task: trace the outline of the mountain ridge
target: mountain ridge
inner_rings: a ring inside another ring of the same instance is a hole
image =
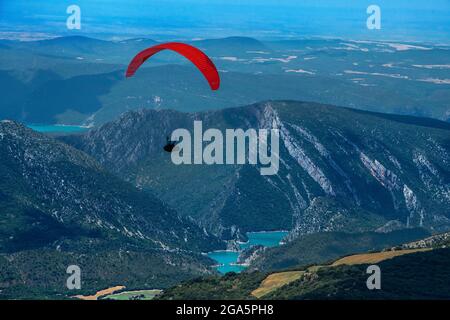
[[[173,245],[177,248],[188,248],[195,251],[209,243],[219,245],[214,239],[186,219],[179,216],[149,193],[145,193],[109,174],[93,159],[85,154],[52,138],[34,131],[12,121],[1,121],[0,126],[0,147],[2,151],[2,159],[0,167],[5,177],[2,182],[2,194],[7,203],[16,203],[18,215],[6,216],[6,226],[2,228],[5,233],[13,232],[8,238],[17,243],[13,230],[7,227],[16,225],[27,238],[32,237],[33,229],[17,222],[26,219],[29,209],[47,219],[52,219],[56,224],[70,228],[78,227],[82,230],[89,230],[104,233],[113,239],[117,237],[145,243],[151,247],[169,248]],[[202,237],[206,238],[199,242]]]
[[[71,143],[95,158],[109,169],[142,188],[148,188],[185,214],[198,218],[202,226],[217,234],[251,231],[292,230],[292,235],[324,231],[365,231],[374,230],[394,221],[403,227],[426,226],[437,231],[447,229],[450,224],[448,208],[450,190],[448,166],[449,160],[447,130],[427,127],[380,118],[379,114],[361,113],[349,109],[319,104],[290,101],[270,101],[248,106],[207,112],[189,113],[144,110],[128,113],[118,120],[74,139]],[[274,123],[281,133],[281,161],[279,173],[273,177],[263,177],[251,166],[174,166],[161,149],[171,131],[179,127],[191,130],[193,120],[203,120],[203,128],[271,128]],[[183,188],[184,184],[190,184],[192,188]],[[399,117],[402,121],[411,119]]]

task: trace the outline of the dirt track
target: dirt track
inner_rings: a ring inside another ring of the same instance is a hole
[[[99,291],[96,294],[88,296],[78,295],[73,297],[83,300],[98,300],[100,297],[112,294],[118,291],[122,290],[126,288],[125,286],[117,286],[113,287]]]

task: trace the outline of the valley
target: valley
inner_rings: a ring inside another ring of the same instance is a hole
[[[71,135],[41,134],[13,121],[2,121],[0,125],[1,171],[3,176],[0,201],[3,214],[0,262],[1,268],[2,298],[20,296],[32,298],[68,297],[69,293],[62,285],[67,265],[76,261],[87,274],[81,295],[89,296],[101,289],[120,284],[132,292],[152,288],[164,289],[161,298],[170,297],[174,285],[196,278],[215,279],[211,288],[200,294],[189,291],[190,298],[215,297],[211,290],[221,290],[221,282],[236,281],[244,285],[226,295],[230,298],[248,298],[271,273],[292,272],[271,277],[262,285],[264,297],[284,297],[278,287],[289,288],[299,281],[306,265],[324,265],[345,256],[398,247],[416,252],[410,256],[429,253],[414,251],[430,244],[442,246],[447,237],[433,235],[448,227],[448,199],[445,191],[448,186],[448,124],[435,120],[379,114],[317,104],[286,101],[272,101],[245,107],[205,113],[190,114],[164,110],[131,112],[99,128]],[[263,177],[254,166],[174,167],[162,151],[166,131],[193,123],[192,119],[202,119],[207,124],[236,127],[276,125],[281,131],[281,169],[275,177]],[[357,264],[336,264],[336,270],[347,270],[342,274],[320,268],[314,271],[327,277],[346,276],[347,272],[360,272]],[[389,262],[404,258],[394,253]],[[391,263],[377,258],[377,263]],[[360,263],[369,262],[354,256]],[[218,264],[224,264],[218,270],[213,266]],[[224,275],[217,279],[217,270]]]
[[[194,277],[230,272],[271,272],[313,263],[323,263],[346,254],[355,254],[417,240],[450,229],[450,208],[448,121],[447,105],[449,90],[446,83],[448,47],[437,46],[422,50],[412,47],[405,50],[386,42],[360,43],[333,39],[269,42],[237,37],[194,42],[217,61],[224,87],[214,95],[204,88],[203,78],[176,56],[163,54],[141,70],[139,78],[123,81],[127,55],[157,42],[150,40],[119,42],[98,40],[82,37],[68,37],[28,43],[1,41],[0,81],[5,91],[0,117],[38,125],[25,126],[16,121],[5,120],[0,123],[1,180],[0,199],[1,220],[0,231],[1,297],[53,297],[57,294],[69,295],[63,286],[64,265],[78,261],[91,275],[85,280],[83,296],[120,283],[132,291],[148,288],[164,289]],[[280,129],[280,169],[274,176],[261,176],[257,165],[175,166],[162,150],[167,136],[177,128],[193,129],[194,121],[202,121],[206,129]],[[99,58],[104,50],[109,50],[109,57]],[[34,280],[35,272],[42,280]],[[100,275],[95,268],[106,271]],[[337,107],[330,104],[361,109]],[[402,88],[394,92],[388,88]]]
[[[406,0],[374,2],[325,0],[295,1],[116,0],[66,2],[54,0],[0,0],[0,300],[65,300],[82,305],[89,301],[126,313],[123,302],[152,305],[144,313],[211,318],[224,314],[283,318],[284,312],[292,313],[286,303],[272,300],[450,300],[450,19],[450,0]],[[290,301],[299,316],[308,309]],[[336,308],[317,308],[311,304],[316,315]]]
[[[86,274],[81,295],[89,296],[98,291],[119,284],[131,291],[159,288],[164,290],[161,299],[171,294],[173,286],[195,278],[214,279],[214,290],[222,290],[218,283],[241,277],[244,287],[229,293],[228,298],[242,298],[258,288],[269,273],[284,271],[305,271],[301,267],[309,264],[322,265],[343,256],[398,246],[420,246],[420,241],[447,229],[449,223],[448,200],[448,124],[437,120],[380,114],[312,103],[288,101],[270,101],[249,106],[208,112],[184,113],[168,110],[131,112],[99,128],[73,134],[42,134],[13,121],[1,121],[0,128],[1,173],[0,206],[2,214],[0,249],[1,298],[66,298],[73,295],[63,286],[66,266],[76,262]],[[265,128],[275,126],[280,130],[280,170],[276,176],[261,176],[256,165],[174,166],[163,150],[166,132],[178,127],[191,128],[194,119],[203,120],[206,127],[233,128]],[[230,272],[217,279],[216,261],[210,258],[225,259],[220,272],[241,271],[242,277]],[[220,256],[205,253],[229,249],[226,255]],[[192,294],[191,298],[201,298],[207,291]],[[288,282],[290,275],[274,282]],[[340,277],[341,273],[318,271]],[[277,290],[266,294],[270,298]]]

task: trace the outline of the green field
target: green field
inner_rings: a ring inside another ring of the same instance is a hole
[[[103,299],[112,300],[151,300],[156,296],[160,294],[161,294],[162,290],[158,290],[156,289],[154,290],[147,290],[131,291],[127,291],[115,294],[109,295],[103,298]]]

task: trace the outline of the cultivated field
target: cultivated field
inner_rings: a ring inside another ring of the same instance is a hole
[[[305,271],[290,271],[288,272],[275,273],[270,275],[261,283],[260,287],[254,290],[251,294],[256,297],[259,298],[289,283],[301,278]]]
[[[342,258],[334,262],[331,266],[349,265],[362,264],[373,264],[378,263],[385,260],[394,258],[395,257],[413,253],[431,250],[432,249],[410,249],[412,250],[407,250],[389,251],[373,253],[361,254],[354,255]]]

